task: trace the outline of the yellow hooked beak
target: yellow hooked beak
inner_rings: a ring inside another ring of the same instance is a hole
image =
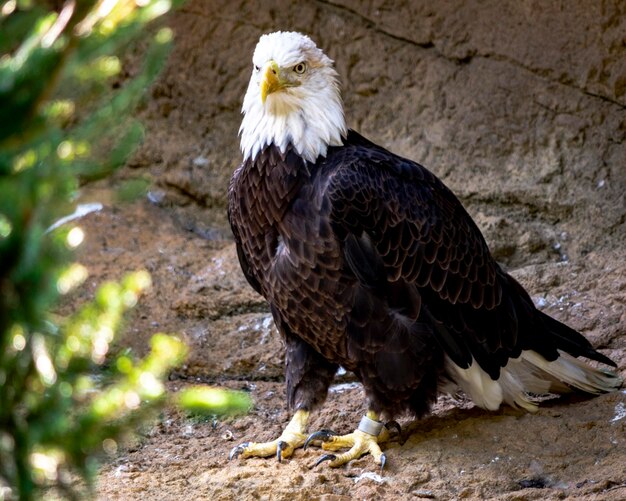
[[[264,104],[268,95],[284,88],[288,83],[281,79],[279,65],[273,60],[267,63],[263,71],[263,74],[260,83],[260,87],[262,103]]]

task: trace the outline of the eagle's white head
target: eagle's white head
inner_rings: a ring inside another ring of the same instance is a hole
[[[328,147],[341,145],[347,132],[339,88],[338,75],[333,66],[333,61],[322,52],[309,37],[295,32],[277,32],[261,36],[254,52],[252,74],[242,107],[244,117],[240,128],[241,144],[244,160],[255,157],[263,148],[273,143],[284,153],[291,143],[299,155],[308,161],[315,162],[320,155],[325,157]]]

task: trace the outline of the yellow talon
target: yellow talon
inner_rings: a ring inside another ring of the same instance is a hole
[[[333,452],[342,449],[348,448],[349,450],[341,454],[327,454],[321,457],[315,465],[317,465],[324,461],[330,461],[330,466],[335,467],[340,466],[352,460],[357,459],[367,453],[371,454],[375,462],[381,465],[381,470],[384,466],[386,461],[386,457],[380,448],[379,443],[383,442],[389,438],[389,433],[377,419],[379,417],[374,412],[369,411],[357,430],[347,435],[340,436],[326,430],[312,434],[306,441],[305,446],[312,440],[322,440],[322,449]],[[372,432],[363,431],[362,427],[371,430]]]
[[[382,458],[383,454],[378,444],[378,437],[366,433],[356,429],[354,432],[343,436],[332,436],[328,442],[322,442],[322,449],[330,451],[336,451],[341,449],[350,448],[347,452],[335,456],[335,459],[331,460],[330,465],[332,467],[340,466],[352,460],[357,459],[365,454],[370,453],[377,464],[382,464]]]
[[[257,443],[253,442],[245,442],[233,448],[228,456],[230,460],[236,457],[246,458],[253,457],[266,457],[276,455],[279,462],[284,458],[292,456],[295,449],[303,446],[307,436],[304,433],[309,416],[309,411],[298,410],[278,439],[268,442]]]

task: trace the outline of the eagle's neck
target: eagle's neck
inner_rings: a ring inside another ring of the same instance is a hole
[[[242,110],[244,115],[240,129],[241,139],[241,148],[245,161],[255,158],[270,145],[276,146],[281,153],[285,154],[290,146],[296,153],[307,162],[315,163],[320,156],[325,157],[329,146],[341,146],[347,133],[342,103],[336,82],[313,91],[306,91],[301,88],[291,92],[280,92],[269,95],[264,105],[258,96],[258,88],[250,87],[244,99]]]

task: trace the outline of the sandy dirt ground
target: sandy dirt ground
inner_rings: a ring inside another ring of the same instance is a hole
[[[566,8],[556,2],[351,2],[224,2],[191,1],[167,19],[178,40],[165,70],[139,111],[147,127],[145,144],[114,179],[83,187],[80,203],[99,201],[105,207],[80,221],[87,235],[78,259],[90,269],[88,283],[70,300],[81,303],[105,279],[117,279],[133,269],[148,269],[154,285],[130,316],[118,346],[142,356],[154,332],[176,333],[190,345],[189,359],[170,376],[171,392],[198,381],[251,392],[255,407],[248,416],[218,420],[193,419],[170,408],[134,442],[104,463],[96,485],[98,500],[363,499],[626,499],[626,390],[588,400],[576,398],[547,402],[535,416],[510,409],[490,413],[442,396],[430,417],[415,423],[401,418],[405,436],[384,446],[389,464],[381,474],[368,456],[337,469],[314,465],[320,449],[300,450],[279,465],[274,458],[227,461],[230,449],[243,440],[274,440],[289,420],[284,398],[283,349],[264,301],[251,290],[240,272],[225,215],[225,186],[239,159],[237,136],[240,103],[249,77],[251,54],[259,34],[283,27],[309,32],[336,61],[342,80],[349,124],[385,146],[428,166],[457,193],[486,236],[495,257],[528,289],[539,308],[586,334],[597,348],[617,361],[621,375],[626,376],[626,14],[623,2],[568,1]],[[309,429],[330,428],[338,432],[352,432],[364,410],[363,389],[347,374],[338,377],[322,410],[314,415]],[[121,202],[113,194],[134,177],[149,181],[149,192],[133,202]],[[140,60],[140,53],[126,62],[129,75]]]
[[[146,428],[138,442],[104,465],[98,481],[98,500],[267,499],[466,499],[623,499],[626,494],[626,391],[622,391],[589,400],[572,399],[547,403],[535,416],[507,408],[495,413],[478,410],[466,402],[441,397],[431,417],[414,423],[403,419],[404,437],[385,446],[389,464],[382,474],[367,456],[342,468],[312,467],[321,454],[316,448],[296,452],[294,457],[279,464],[274,458],[227,461],[231,447],[246,439],[270,440],[278,436],[290,417],[285,408],[281,342],[262,300],[250,291],[238,269],[232,242],[206,240],[182,228],[170,213],[143,200],[128,204],[111,203],[108,188],[85,191],[85,201],[104,200],[104,210],[87,216],[82,223],[89,237],[81,253],[92,274],[88,284],[81,293],[87,298],[102,280],[121,277],[125,271],[145,267],[151,272],[154,284],[131,316],[121,345],[139,354],[145,351],[145,332],[180,332],[193,349],[187,363],[172,375],[169,387],[172,392],[195,381],[249,391],[256,405],[248,416],[214,421],[191,418],[169,408],[154,426]],[[603,351],[618,360],[624,373],[624,298],[626,275],[616,254],[609,259],[614,266],[597,258],[588,265],[532,266],[515,274],[535,293],[546,290],[546,310],[569,323],[599,334],[593,338],[609,347]],[[351,432],[364,410],[363,389],[346,374],[333,385],[324,408],[312,419],[311,430],[330,428],[343,433]]]
[[[152,273],[154,285],[131,316],[122,345],[132,347],[137,354],[145,350],[145,332],[180,332],[193,349],[187,364],[172,375],[169,387],[172,392],[194,381],[249,391],[256,405],[249,416],[219,420],[200,420],[168,409],[154,427],[148,427],[137,443],[104,465],[98,481],[98,499],[122,500],[243,499],[465,499],[623,499],[626,494],[626,391],[622,391],[589,400],[572,399],[547,403],[535,416],[507,408],[492,414],[442,396],[430,418],[413,423],[402,419],[405,437],[384,447],[389,463],[382,475],[367,456],[342,468],[312,467],[321,454],[319,449],[300,450],[280,465],[274,458],[227,461],[231,447],[247,439],[270,440],[278,436],[290,418],[285,407],[281,344],[263,302],[250,291],[238,269],[232,243],[206,240],[180,227],[168,212],[143,200],[130,204],[107,205],[101,212],[87,216],[83,225],[89,236],[83,252],[91,273],[89,289],[107,278],[119,278],[125,270],[145,267]],[[592,339],[608,347],[602,351],[617,359],[624,374],[624,299],[626,276],[617,254],[604,261],[598,257],[588,265],[532,266],[515,274],[535,293],[546,291],[546,311],[588,332],[598,332]],[[310,429],[330,428],[342,433],[351,432],[365,409],[362,388],[347,375],[338,378],[322,411],[313,418]],[[88,194],[100,200],[106,199],[106,190]]]

